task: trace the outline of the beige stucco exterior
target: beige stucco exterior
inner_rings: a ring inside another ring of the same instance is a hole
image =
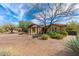
[[[42,33],[43,30],[41,29],[43,28],[35,24],[32,24],[32,25],[28,27],[29,34],[35,34]],[[63,31],[65,29],[66,25],[54,24],[47,30],[50,31]]]

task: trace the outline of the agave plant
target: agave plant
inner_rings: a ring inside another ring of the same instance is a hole
[[[79,53],[79,37],[74,38],[76,39],[69,40],[66,44],[66,46],[71,54],[76,56],[77,55],[78,57]]]

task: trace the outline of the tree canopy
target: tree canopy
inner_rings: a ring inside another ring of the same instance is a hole
[[[78,10],[79,10],[79,8],[75,8],[75,6],[78,4],[73,3],[69,4],[65,3],[50,3],[42,4],[38,3],[36,4],[32,4],[33,8],[37,8],[36,9],[41,11],[35,14],[34,15],[35,18],[40,22],[42,23],[40,24],[43,24],[45,28],[44,33],[48,32],[47,31],[51,26],[53,24],[57,22],[59,22],[65,20],[66,21],[71,19],[71,17],[72,19],[75,14],[75,11]],[[65,19],[60,19],[63,18]],[[47,25],[48,25],[48,26],[47,27]]]
[[[23,21],[19,21],[19,28],[22,28],[22,31],[27,31],[27,27],[32,24],[31,22]]]

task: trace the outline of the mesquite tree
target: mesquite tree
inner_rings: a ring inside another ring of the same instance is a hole
[[[57,22],[59,22],[63,20],[67,20],[66,21],[71,19],[74,15],[75,11],[79,9],[77,8],[76,7],[77,4],[73,3],[73,4],[59,3],[46,3],[42,4],[38,3],[36,4],[31,4],[33,7],[34,8],[40,11],[38,12],[34,14],[33,14],[36,19],[41,22],[41,23],[44,27],[44,31],[42,32],[46,33],[51,26],[53,24]],[[64,19],[59,19],[59,18],[63,18]]]
[[[25,21],[20,21],[19,24],[19,28],[23,29],[22,30],[22,32],[27,32],[27,30],[28,32],[27,27],[33,23]]]
[[[15,28],[15,26],[13,24],[9,23],[10,24],[6,24],[3,26],[6,31],[10,31],[10,33],[13,33],[13,31]]]

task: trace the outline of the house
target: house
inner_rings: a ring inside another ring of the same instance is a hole
[[[66,27],[66,25],[64,24],[52,24],[52,26],[47,30],[50,31],[59,31],[57,32],[61,31],[64,31]]]
[[[39,25],[35,24],[31,24],[28,28],[28,33],[32,34],[36,34],[44,32],[43,31],[43,27]],[[66,25],[62,24],[52,24],[52,26],[47,30],[50,31],[61,31],[65,30]]]
[[[42,28],[40,25],[35,24],[31,24],[28,28],[28,33],[32,34],[41,33],[42,31],[41,32]]]

